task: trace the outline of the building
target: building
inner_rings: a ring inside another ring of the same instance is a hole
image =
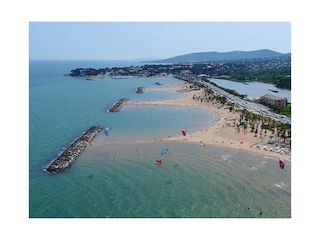
[[[264,105],[274,108],[282,108],[286,107],[286,99],[271,95],[272,94],[266,94],[263,96],[261,96],[259,102]]]

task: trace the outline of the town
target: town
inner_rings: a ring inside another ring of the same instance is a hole
[[[99,78],[108,76],[113,77],[147,77],[173,75],[189,75],[193,76],[204,75],[209,78],[221,78],[230,80],[243,82],[254,81],[259,81],[273,84],[280,88],[291,89],[291,57],[287,55],[282,57],[264,58],[260,58],[248,60],[227,61],[217,62],[208,62],[169,64],[165,65],[161,64],[151,64],[151,62],[143,66],[117,67],[100,69],[86,68],[79,68],[72,70],[68,76],[78,76],[87,77],[88,80],[93,80]]]

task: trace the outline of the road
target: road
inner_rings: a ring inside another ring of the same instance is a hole
[[[207,88],[211,90],[216,94],[221,96],[226,97],[227,101],[234,103],[237,107],[241,109],[245,109],[250,112],[261,115],[261,116],[268,117],[276,121],[278,121],[282,123],[289,124],[291,125],[291,118],[281,115],[269,111],[267,107],[261,104],[256,103],[247,101],[227,92],[220,88],[200,79],[195,79],[194,82],[195,82],[199,85]]]

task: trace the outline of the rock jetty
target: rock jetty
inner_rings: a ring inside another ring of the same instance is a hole
[[[143,93],[145,89],[144,87],[138,87],[136,91],[136,93]]]
[[[112,107],[107,110],[107,111],[112,112],[119,112],[120,110],[123,106],[129,99],[127,98],[123,98],[119,100],[112,106]]]
[[[87,146],[87,145],[91,143],[94,138],[103,130],[103,126],[93,126],[85,131],[81,136],[77,139],[59,156],[48,166],[46,170],[51,173],[57,173],[62,172],[66,170],[71,167],[72,164]]]

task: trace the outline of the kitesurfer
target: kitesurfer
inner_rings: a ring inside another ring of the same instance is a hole
[[[281,169],[284,169],[285,164],[285,160],[281,158],[279,160],[279,165]]]

